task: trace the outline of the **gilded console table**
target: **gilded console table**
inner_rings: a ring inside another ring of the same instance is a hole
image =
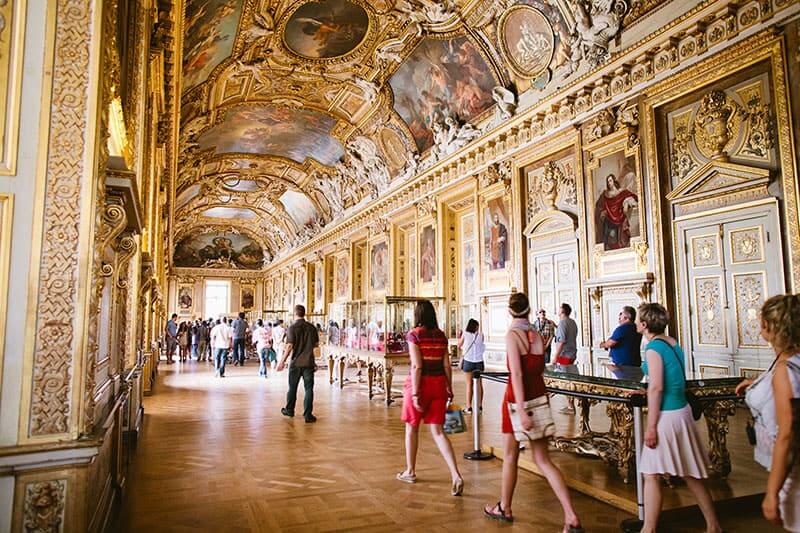
[[[545,385],[549,393],[575,397],[580,402],[581,434],[575,437],[556,437],[550,441],[557,450],[598,457],[608,464],[616,467],[622,478],[627,482],[634,477],[636,452],[634,429],[634,407],[647,407],[644,396],[636,393],[646,389],[646,383],[601,376],[570,374],[548,370],[544,374]],[[731,471],[731,463],[727,445],[727,435],[729,431],[729,417],[734,414],[737,398],[734,391],[741,378],[726,378],[704,379],[691,375],[687,382],[687,389],[700,399],[703,406],[703,416],[708,432],[710,472],[717,477],[726,477]],[[599,402],[607,402],[606,412],[611,422],[609,432],[597,432],[590,429],[590,406]],[[483,379],[506,383],[509,375],[505,372],[481,374]]]
[[[366,366],[367,374],[367,380],[368,396],[370,400],[377,394],[384,393],[386,406],[394,401],[392,397],[392,389],[394,369],[397,366],[410,366],[410,360],[408,352],[387,353],[382,351],[373,351],[334,346],[326,346],[324,352],[328,359],[329,382],[332,386],[338,379],[340,389],[344,387],[345,381],[345,371],[348,366],[358,368],[357,383],[363,383],[363,377],[362,371]]]

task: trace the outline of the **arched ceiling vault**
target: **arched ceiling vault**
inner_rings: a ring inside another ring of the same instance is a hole
[[[442,135],[456,132],[468,142],[480,133],[476,128],[494,113],[495,101],[515,99],[515,90],[544,84],[577,57],[568,44],[576,33],[575,13],[579,0],[186,0],[179,156],[172,215],[177,258],[180,238],[215,230],[246,233],[262,247],[267,261],[308,239],[338,215],[415,175],[421,166],[448,154]],[[511,6],[524,3],[536,34],[528,35],[529,66],[539,71],[520,73],[518,68],[510,68],[498,36],[498,20],[509,15]],[[198,251],[183,243],[180,253],[198,263]],[[243,256],[252,265],[253,243]],[[611,0],[612,5],[623,4],[626,13],[629,0]],[[229,241],[218,241],[225,256]],[[529,12],[534,7],[541,20]]]

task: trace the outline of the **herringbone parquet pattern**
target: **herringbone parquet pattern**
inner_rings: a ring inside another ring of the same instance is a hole
[[[317,374],[315,396],[317,424],[305,424],[301,415],[289,420],[279,414],[286,392],[286,374],[271,373],[268,380],[257,377],[257,365],[229,369],[225,379],[214,379],[211,364],[192,362],[181,365],[162,366],[154,396],[145,399],[146,418],[126,488],[126,497],[115,531],[168,532],[211,531],[227,532],[422,531],[482,531],[500,529],[554,533],[560,531],[561,515],[558,503],[543,478],[521,471],[514,506],[516,523],[512,526],[487,521],[482,515],[482,505],[498,500],[501,469],[500,460],[477,463],[458,460],[467,484],[463,498],[450,497],[448,472],[426,430],[421,436],[417,485],[407,485],[394,480],[395,473],[404,467],[400,401],[387,408],[380,399],[367,400],[366,389],[351,385],[342,390],[328,384],[323,368]],[[588,531],[616,531],[625,513],[584,495],[572,493]],[[459,434],[452,439],[458,456],[471,448],[471,434]],[[485,424],[497,430],[497,407],[487,405]],[[702,531],[698,528],[673,526],[668,531]],[[302,412],[302,391],[296,412]],[[754,531],[732,527],[729,531]],[[460,382],[456,392],[464,395]]]

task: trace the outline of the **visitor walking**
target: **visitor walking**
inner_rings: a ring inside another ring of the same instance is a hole
[[[178,335],[177,314],[173,313],[171,317],[167,322],[165,328],[165,340],[167,364],[171,364],[175,361],[173,360],[178,344]]]
[[[608,339],[600,343],[599,348],[608,349],[612,364],[608,365],[609,371],[618,379],[641,381],[643,374],[641,368],[641,349],[642,335],[638,333],[635,323],[636,311],[633,307],[624,306],[619,314],[618,320],[619,324]]]
[[[442,427],[444,423],[447,404],[453,398],[452,387],[452,379],[447,337],[439,328],[434,307],[429,300],[419,300],[415,306],[414,315],[415,328],[410,331],[407,336],[411,366],[409,375],[405,382],[401,420],[406,424],[405,431],[406,469],[395,476],[398,480],[409,483],[417,483],[416,465],[419,435],[419,426],[421,422],[429,425],[433,438],[450,471],[452,483],[450,492],[454,497],[463,494],[464,482],[458,468],[452,446]]]
[[[282,358],[284,351],[284,346],[286,334],[286,330],[283,324],[283,320],[278,319],[272,329],[272,333],[273,347],[276,353],[277,358]],[[273,368],[275,368],[276,364],[273,364]]]
[[[252,336],[252,341],[255,345],[259,356],[259,376],[267,377],[267,369],[269,365],[268,361],[269,351],[272,343],[271,340],[271,332],[268,327],[264,326],[263,319],[257,319],[256,328]]]
[[[702,480],[708,477],[706,461],[707,455],[685,394],[685,356],[677,340],[664,334],[670,315],[662,305],[655,303],[646,303],[639,306],[635,323],[638,332],[646,338],[645,359],[643,370],[648,377],[648,385],[646,390],[648,411],[644,440],[645,446],[641,453],[639,470],[644,476],[644,533],[655,533],[662,505],[662,475],[669,475],[681,477],[695,497],[705,519],[707,533],[722,532],[711,495]]]
[[[548,449],[548,437],[554,433],[543,376],[544,368],[544,343],[541,336],[531,326],[529,319],[530,308],[527,296],[523,293],[513,293],[509,299],[508,311],[513,319],[505,338],[509,376],[501,409],[502,429],[504,440],[504,451],[500,500],[493,506],[485,506],[484,513],[487,517],[506,522],[513,522],[512,500],[517,478],[517,468],[520,451],[519,442],[524,439],[530,443],[534,461],[560,502],[564,515],[564,533],[579,533],[583,531],[580,520],[575,511],[562,473],[551,461]],[[545,416],[537,416],[543,409]]]
[[[542,308],[538,311],[536,320],[532,324],[533,329],[539,333],[544,343],[544,347],[545,363],[548,364],[551,362],[551,354],[552,344],[554,337],[556,325],[554,322],[546,317],[546,310]]]
[[[179,362],[185,362],[189,349],[190,345],[190,339],[188,323],[185,321],[180,324],[178,332],[179,346]]]
[[[282,357],[277,367],[277,371],[281,372],[285,368],[287,359],[291,356],[288,379],[289,383],[286,407],[282,408],[281,412],[284,416],[293,417],[295,412],[297,390],[301,376],[303,378],[305,392],[304,399],[304,418],[306,423],[315,423],[317,419],[313,414],[313,398],[314,374],[316,367],[315,352],[319,345],[319,336],[316,328],[305,320],[306,311],[304,305],[295,305],[294,310],[294,322],[286,332],[286,342]]]
[[[206,338],[205,336],[206,344],[206,352],[208,361],[213,361],[213,350],[211,344],[211,331],[215,325],[215,322],[213,318],[209,318],[206,322]]]
[[[233,352],[234,366],[243,366],[245,359],[246,338],[249,326],[245,318],[245,312],[240,312],[237,319],[234,320],[232,324],[233,334]]]
[[[800,450],[800,411],[797,406],[800,395],[800,295],[782,295],[769,298],[761,308],[761,335],[774,349],[776,357],[769,369],[754,380],[744,380],[737,388],[737,393],[741,395],[746,389],[746,400],[754,419],[755,447],[755,460],[769,471],[765,496],[762,503],[763,516],[770,522],[794,533],[800,532]]]
[[[555,363],[554,370],[559,372],[579,374],[578,366],[575,364],[577,356],[577,340],[578,328],[576,322],[570,317],[572,310],[571,306],[566,303],[561,303],[559,310],[559,322],[554,337],[554,346],[552,355]],[[574,399],[569,396],[567,405],[561,408],[560,412],[567,414],[575,414]]]
[[[198,319],[195,329],[196,344],[195,347],[195,354],[198,361],[203,361],[206,357],[206,349],[208,331],[207,324],[203,321]]]
[[[226,323],[218,319],[214,327],[211,332],[211,344],[214,351],[215,376],[220,377],[224,377],[227,354],[231,344],[230,332]]]
[[[460,366],[464,373],[466,378],[466,407],[463,411],[468,414],[472,413],[472,404],[474,393],[473,389],[474,377],[484,371],[484,363],[483,356],[485,348],[483,335],[480,330],[478,321],[474,319],[470,319],[458,340],[458,346],[462,352],[462,359]],[[478,405],[475,407],[482,411],[483,388],[482,380],[477,378]]]

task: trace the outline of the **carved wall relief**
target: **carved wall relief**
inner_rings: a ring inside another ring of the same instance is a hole
[[[558,210],[565,212],[577,217],[579,211],[576,180],[577,162],[574,148],[567,148],[557,153],[539,160],[522,168],[526,190],[526,222],[529,223],[536,216],[547,211]]]
[[[23,527],[25,532],[38,533],[50,532],[59,533],[64,531],[65,498],[67,479],[42,482],[31,483],[26,486],[25,491],[23,515]]]

